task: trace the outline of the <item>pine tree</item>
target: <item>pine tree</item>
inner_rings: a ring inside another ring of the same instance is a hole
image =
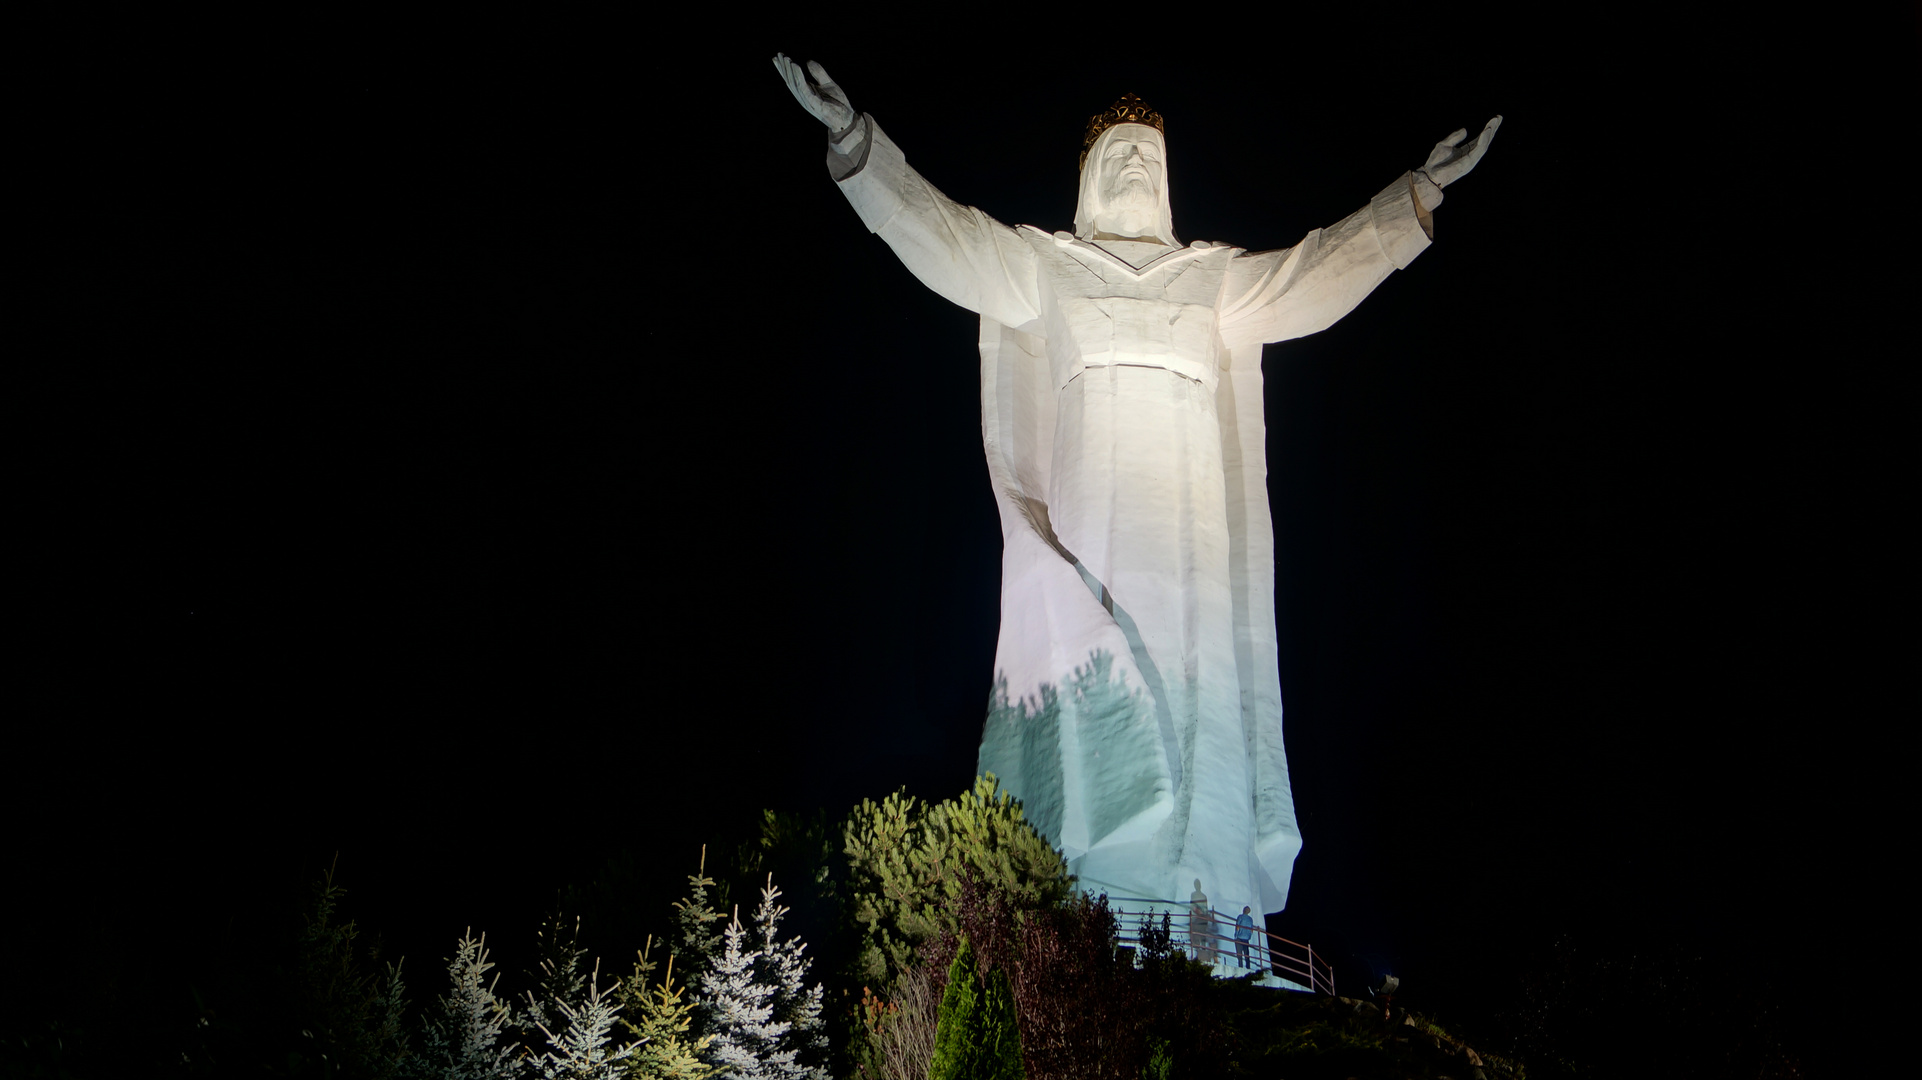
[[[626,1063],[630,1080],[705,1080],[714,1070],[699,1059],[712,1040],[712,1036],[689,1037],[695,1003],[673,984],[673,960],[670,956],[662,983],[650,989],[647,980],[654,966],[648,957],[652,938],[636,962],[634,974],[622,983],[623,1024],[635,1037],[634,1052]]]
[[[853,972],[856,982],[886,988],[914,964],[917,948],[943,933],[959,934],[954,915],[966,881],[1004,896],[1015,911],[1050,909],[1071,894],[1073,882],[1063,858],[1025,818],[1020,803],[1001,790],[993,774],[983,774],[966,794],[931,806],[900,792],[878,803],[866,800],[852,812],[842,831],[849,876],[846,896],[861,941]]]
[[[598,990],[598,959],[586,983],[586,993],[578,1004],[557,998],[549,998],[548,1012],[562,1022],[538,1024],[549,1046],[536,1061],[535,1065],[541,1080],[620,1080],[626,1073],[625,1061],[633,1054],[634,1046],[615,1046],[612,1028],[618,1017],[618,1005]]]
[[[439,999],[437,1014],[429,1017],[417,1073],[435,1080],[518,1080],[523,1074],[516,1054],[519,1042],[502,1042],[504,1033],[515,1026],[511,1008],[494,994],[498,973],[492,983],[484,982],[484,975],[496,965],[488,962],[484,936],[475,941],[470,928],[458,944],[456,955],[448,960],[451,992]]]

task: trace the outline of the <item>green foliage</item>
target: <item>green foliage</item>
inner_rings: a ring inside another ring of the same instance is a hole
[[[982,1011],[981,992],[972,949],[964,939],[949,968],[947,985],[939,1008],[934,1053],[929,1069],[929,1080],[974,1080],[973,1071],[982,1041]]]
[[[587,993],[588,975],[582,963],[589,951],[579,945],[579,918],[570,921],[556,909],[548,915],[537,935],[537,964],[526,973],[535,988],[525,992],[527,1007],[520,1018],[521,1036],[528,1046],[540,1045],[543,1032],[561,1025],[562,1006],[577,1008],[584,1003]]]
[[[585,993],[578,1005],[557,999],[551,1001],[553,1017],[540,1028],[546,1039],[546,1049],[530,1062],[542,1080],[626,1080],[626,1063],[636,1049],[632,1044],[622,1045],[616,1041],[613,1031],[619,1012],[618,1002],[603,994],[598,985],[598,959],[586,980]]]
[[[714,1070],[699,1059],[713,1037],[691,1035],[695,1003],[685,996],[685,988],[673,984],[673,961],[670,957],[661,983],[650,988],[647,979],[655,965],[646,956],[651,947],[651,937],[647,948],[639,952],[634,972],[619,990],[623,1005],[623,1024],[636,1039],[636,1050],[628,1060],[628,1076],[634,1080],[705,1080]]]
[[[457,945],[455,955],[448,959],[449,992],[441,997],[426,1019],[423,1051],[416,1062],[418,1075],[451,1080],[511,1080],[519,1075],[519,1043],[504,1039],[516,1021],[509,1005],[495,994],[498,976],[489,981],[485,975],[496,966],[488,960],[484,934],[475,940],[469,927]]]
[[[757,837],[737,847],[733,868],[740,880],[757,881],[770,874],[784,880],[806,880],[812,893],[832,892],[831,871],[835,853],[835,834],[825,811],[802,814],[763,809]]]
[[[1149,1041],[1149,1059],[1143,1071],[1144,1080],[1174,1080],[1172,1051],[1166,1039],[1151,1037]]]
[[[964,938],[949,969],[947,986],[939,1010],[933,1057],[928,1070],[929,1080],[1025,1080],[1015,1001],[1006,972],[998,969],[983,979],[978,972],[972,948]]]
[[[983,1045],[977,1075],[987,1080],[1025,1080],[1026,1074],[1023,1061],[1016,1006],[1011,985],[1005,970],[997,969],[987,977],[982,1026]]]
[[[966,878],[1003,897],[1016,912],[1057,906],[1071,891],[1073,880],[1061,855],[1025,820],[1019,803],[999,788],[993,774],[980,776],[970,792],[931,806],[899,791],[878,804],[865,799],[845,824],[842,836],[849,869],[848,902],[859,943],[854,966],[858,982],[886,987],[913,964],[914,948],[942,932],[958,933],[954,912]]]
[[[315,887],[311,907],[304,912],[295,955],[293,997],[301,1039],[300,1047],[288,1053],[288,1071],[300,1075],[387,1078],[396,1076],[409,1048],[402,1022],[404,988],[398,964],[387,964],[383,975],[367,970],[362,962],[377,959],[378,949],[364,950],[357,946],[358,931],[354,921],[336,922],[336,912],[346,891],[335,883],[332,867]]]
[[[689,895],[683,900],[675,902],[675,931],[670,943],[670,956],[681,965],[687,985],[697,997],[701,994],[703,982],[721,948],[723,919],[710,897],[710,890],[716,889],[716,881],[705,874],[706,845],[702,845],[698,873],[689,877]]]

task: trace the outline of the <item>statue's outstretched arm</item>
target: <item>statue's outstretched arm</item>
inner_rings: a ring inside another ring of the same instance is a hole
[[[912,273],[931,289],[957,304],[1009,326],[1021,327],[1038,319],[1037,266],[1033,248],[1016,233],[979,210],[950,201],[908,165],[903,155],[870,116],[853,111],[846,94],[816,62],[806,70],[782,54],[773,61],[798,103],[830,129],[828,163],[831,174],[869,229],[883,238]]]
[[[1320,331],[1347,314],[1394,270],[1407,267],[1435,236],[1432,212],[1442,202],[1442,188],[1468,174],[1485,154],[1502,119],[1496,115],[1472,141],[1461,128],[1439,142],[1422,167],[1404,175],[1373,198],[1368,206],[1328,228],[1315,230],[1293,249],[1245,255],[1235,260],[1228,283],[1231,300],[1224,309],[1223,332],[1227,341],[1274,342]]]

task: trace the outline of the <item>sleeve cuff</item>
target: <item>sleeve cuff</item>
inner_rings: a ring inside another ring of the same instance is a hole
[[[1406,173],[1371,200],[1370,211],[1378,241],[1385,256],[1399,269],[1404,269],[1429,245],[1432,226],[1425,209],[1415,198],[1416,179],[1413,173]]]
[[[827,154],[827,164],[832,178],[838,182],[860,171],[866,164],[870,144],[869,127],[872,119],[863,112],[846,131],[830,137]]]
[[[904,205],[902,193],[911,172],[900,149],[887,137],[870,115],[864,114],[840,145],[846,146],[859,132],[863,135],[858,146],[847,146],[854,157],[839,153],[831,143],[827,161],[831,173],[870,232],[879,232]],[[838,171],[839,163],[846,163],[845,171]]]

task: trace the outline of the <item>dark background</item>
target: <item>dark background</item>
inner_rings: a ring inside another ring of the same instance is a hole
[[[1177,234],[1275,249],[1358,208],[1452,129],[1506,117],[1489,155],[1437,210],[1437,243],[1336,327],[1265,354],[1287,744],[1305,844],[1278,931],[1336,956],[1345,991],[1390,968],[1437,1010],[1492,1017],[1557,938],[1689,955],[1791,988],[1833,987],[1840,962],[1891,947],[1872,873],[1900,844],[1872,795],[1915,714],[1887,685],[1913,666],[1912,579],[1893,560],[1915,509],[1912,454],[1915,15],[1875,23],[1485,22],[1464,12],[1376,18],[1361,10],[1316,21],[1284,13],[1201,36],[1130,21],[1113,42],[1081,25],[1002,27],[953,13],[937,35],[845,25],[494,24],[63,27],[24,106],[49,186],[34,218],[53,239],[33,276],[48,390],[26,397],[24,631],[7,786],[26,963],[66,988],[36,1002],[97,1001],[151,977],[168,992],[284,915],[337,854],[351,915],[405,956],[420,1000],[464,927],[487,930],[507,971],[528,965],[540,910],[626,852],[633,896],[660,930],[702,843],[732,843],[760,807],[842,813],[865,796],[951,797],[971,782],[998,617],[999,533],[979,443],[975,317],[922,289],[861,225],[824,172],[822,132],[775,76],[772,53],[819,60],[944,192],[1008,222],[1068,227],[1085,117],[1132,91],[1166,116]],[[616,970],[639,941],[597,940]]]

